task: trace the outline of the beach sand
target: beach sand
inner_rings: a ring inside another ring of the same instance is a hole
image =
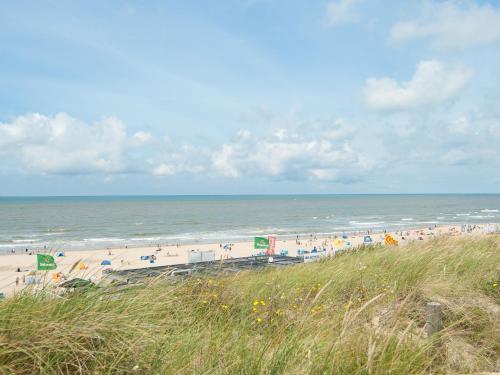
[[[245,257],[255,254],[252,241],[245,242],[235,242],[229,251],[222,248],[220,243],[201,244],[161,245],[159,252],[157,247],[142,247],[76,251],[66,251],[64,257],[56,257],[57,269],[53,271],[40,272],[45,282],[52,282],[52,275],[57,272],[62,272],[69,279],[77,277],[98,281],[103,275],[102,271],[107,268],[118,270],[187,263],[189,251],[196,251],[215,250],[216,259]],[[26,287],[23,283],[23,276],[36,269],[36,256],[23,253],[18,253],[0,256],[0,292],[10,295],[21,290]],[[480,225],[471,233],[462,233],[460,224],[419,229],[405,230],[403,240],[401,233],[389,232],[401,245],[421,238],[425,240],[438,236],[449,235],[472,235],[484,233],[482,229],[486,225]],[[277,255],[283,249],[288,250],[288,255],[295,256],[298,249],[311,250],[314,246],[332,251],[332,237],[319,237],[315,239],[314,235],[300,237],[300,244],[296,244],[296,239],[276,239],[276,251]],[[365,232],[358,232],[347,236],[351,247],[362,245]],[[384,232],[370,234],[374,243],[384,243]],[[67,275],[73,265],[81,260],[89,268],[82,270],[77,268]],[[154,264],[139,259],[141,255],[153,255],[157,258]],[[111,260],[111,266],[101,266],[102,260]],[[19,278],[19,285],[16,286],[16,278]],[[16,272],[19,267],[22,272]],[[39,253],[45,253],[41,249]],[[409,237],[407,231],[411,232]]]

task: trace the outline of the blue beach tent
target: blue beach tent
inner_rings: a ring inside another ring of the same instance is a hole
[[[367,244],[372,243],[373,241],[371,237],[372,236],[367,235],[365,236],[364,237],[364,243]]]
[[[109,260],[103,260],[101,263],[101,265],[111,265],[111,261]]]

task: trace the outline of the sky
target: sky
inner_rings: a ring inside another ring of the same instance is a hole
[[[434,193],[500,193],[500,1],[460,0],[438,1],[363,0],[301,1],[246,0],[218,1],[0,1],[0,195],[217,194]]]

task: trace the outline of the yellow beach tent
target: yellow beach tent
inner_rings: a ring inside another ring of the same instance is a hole
[[[398,241],[393,238],[390,234],[386,234],[385,237],[385,244],[388,245],[392,245],[396,246],[398,245]]]
[[[339,238],[337,238],[333,240],[333,245],[337,247],[345,246],[344,245],[344,241],[341,239]]]
[[[79,270],[83,270],[88,269],[88,266],[82,262],[80,262],[78,266]]]

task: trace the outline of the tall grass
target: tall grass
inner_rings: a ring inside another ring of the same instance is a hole
[[[145,286],[118,291],[104,288],[69,294],[62,298],[24,293],[0,302],[0,374],[50,374],[54,373],[143,374],[171,373],[222,374],[377,374],[464,373],[499,370],[500,338],[500,295],[499,290],[500,238],[491,236],[474,239],[440,239],[425,243],[415,243],[401,248],[369,247],[319,262],[278,269],[243,272],[230,276],[192,278],[178,283],[170,283],[160,279],[149,280]],[[425,303],[432,300],[443,304],[444,328],[437,336],[425,337]]]

